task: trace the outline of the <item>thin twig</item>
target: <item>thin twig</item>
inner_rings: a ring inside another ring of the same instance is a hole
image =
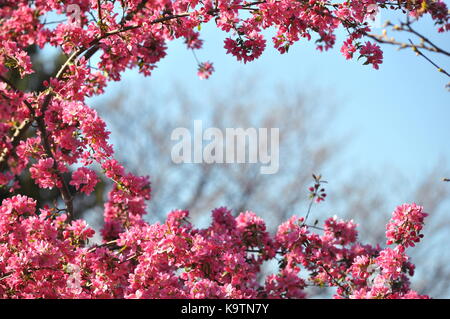
[[[103,247],[111,246],[112,245],[117,244],[117,240],[113,240],[99,245],[96,245],[92,247],[88,250],[89,253],[93,252],[97,249]]]
[[[415,46],[414,46],[413,42],[409,39],[410,44],[411,43],[413,51],[424,58],[431,64],[440,72],[450,77],[450,74],[438,65],[425,55]]]
[[[331,274],[327,268],[323,265],[319,265],[327,274],[330,277],[334,284],[338,286],[345,291],[348,296],[350,293],[350,292],[348,287],[344,286],[335,279]]]
[[[103,25],[103,21],[101,7],[101,0],[97,0],[98,12],[98,14],[100,25]]]
[[[13,273],[12,272],[8,273],[5,273],[7,274],[2,277],[0,277],[0,281],[1,281],[8,278],[12,276]]]
[[[440,53],[445,55],[450,56],[450,52],[447,51],[442,49],[436,45],[426,37],[424,36],[420,33],[415,30],[411,27],[411,23],[409,21],[406,23],[402,23],[402,27],[406,25],[407,29],[408,32],[412,33],[418,37],[422,40],[430,45],[434,48],[434,52]]]
[[[311,211],[312,207],[314,203],[315,198],[313,197],[310,202],[308,208],[308,210],[302,225],[306,225],[305,224],[308,218]]]

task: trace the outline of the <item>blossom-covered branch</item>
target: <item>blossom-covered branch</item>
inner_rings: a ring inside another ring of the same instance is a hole
[[[388,21],[385,24],[386,27],[392,27],[393,31],[401,32],[410,34],[418,38],[420,42],[419,43],[415,43],[410,39],[406,42],[399,41],[392,37],[389,37],[385,29],[381,35],[371,34],[367,34],[368,37],[373,39],[379,43],[392,45],[397,47],[399,50],[407,48],[411,48],[417,55],[421,56],[425,59],[439,71],[449,77],[450,75],[445,69],[435,63],[435,62],[422,52],[422,50],[443,55],[444,56],[450,57],[450,52],[443,49],[421,33],[415,30],[412,25],[417,21],[419,17],[413,20],[407,17],[405,22],[401,22],[395,25]],[[448,27],[440,28],[440,32],[444,32]]]
[[[419,241],[425,214],[418,205],[402,205],[396,209],[387,227],[387,244],[395,246],[383,249],[378,246],[364,245],[357,241],[356,225],[351,221],[340,220],[335,217],[325,220],[322,235],[311,232],[303,218],[294,216],[280,226],[275,236],[268,233],[264,221],[251,212],[245,212],[234,218],[226,207],[213,210],[211,225],[205,229],[195,229],[188,219],[189,212],[178,210],[171,212],[164,224],[139,223],[118,235],[117,239],[93,246],[87,245],[94,232],[81,220],[66,222],[66,215],[55,214],[48,208],[36,211],[36,201],[20,195],[4,200],[0,209],[0,250],[3,257],[0,261],[0,297],[10,298],[306,298],[306,287],[336,287],[335,298],[425,298],[409,288],[409,278],[414,272],[414,265],[410,263],[405,251]],[[263,261],[278,260],[278,270],[261,284],[258,279]],[[307,277],[299,275],[302,268],[307,272]]]

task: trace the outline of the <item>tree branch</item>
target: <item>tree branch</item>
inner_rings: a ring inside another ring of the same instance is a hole
[[[421,56],[425,59],[431,64],[440,72],[450,77],[450,74],[438,65],[425,55],[419,50],[417,48],[410,39],[409,41],[411,44],[413,51],[417,53],[417,54]]]
[[[11,143],[13,151],[32,123],[32,119],[25,119],[15,130],[11,138]],[[6,167],[6,163],[8,158],[11,153],[9,149],[6,146],[2,151],[0,155],[0,171],[4,170]],[[14,85],[7,79],[0,74],[0,80],[5,83],[14,90],[17,91]],[[24,102],[31,111],[33,106],[27,102],[29,101],[24,100]],[[10,99],[8,96],[1,94],[6,99]]]

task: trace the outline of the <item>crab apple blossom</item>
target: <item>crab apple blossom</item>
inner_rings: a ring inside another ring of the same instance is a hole
[[[327,220],[324,227],[334,229],[321,235],[311,232],[309,226],[303,224],[303,218],[294,217],[280,226],[275,236],[268,233],[264,221],[252,212],[241,213],[236,218],[224,207],[213,210],[211,223],[206,229],[197,229],[189,221],[189,211],[175,210],[169,214],[165,223],[148,224],[142,221],[137,221],[118,233],[115,240],[89,247],[89,241],[95,233],[82,219],[68,222],[67,215],[50,208],[38,209],[35,200],[19,195],[4,200],[0,208],[0,275],[0,296],[4,298],[245,298],[303,298],[307,296],[306,287],[312,285],[337,287],[335,298],[414,298],[423,297],[410,289],[408,277],[412,275],[414,270],[401,246],[383,249],[357,243],[355,224],[335,219]],[[267,276],[263,282],[257,279],[264,261],[279,260],[278,272]],[[300,270],[306,271],[309,276],[300,276]],[[374,281],[367,280],[372,276],[376,277]]]
[[[409,277],[413,275],[414,267],[406,254],[406,249],[420,241],[425,214],[420,206],[404,204],[395,210],[386,232],[388,249],[359,243],[356,223],[335,218],[326,219],[322,227],[306,224],[312,204],[325,201],[326,195],[320,176],[314,176],[314,186],[309,189],[311,204],[304,217],[293,217],[279,226],[276,234],[269,233],[265,221],[249,210],[235,216],[225,207],[212,210],[212,224],[201,230],[190,223],[188,210],[173,210],[164,223],[150,224],[144,220],[147,202],[152,197],[149,177],[134,175],[115,159],[105,122],[87,103],[87,98],[101,95],[110,81],[119,81],[126,70],[135,69],[148,77],[167,54],[168,42],[183,39],[188,50],[202,49],[201,26],[209,22],[227,34],[223,45],[226,52],[244,63],[258,59],[269,44],[284,54],[297,42],[314,41],[319,51],[330,50],[338,43],[345,58],[350,59],[359,53],[364,62],[377,70],[384,59],[381,49],[374,41],[384,42],[372,35],[367,19],[373,15],[374,6],[393,11],[404,11],[415,19],[430,18],[441,33],[450,31],[448,8],[442,0],[404,1],[393,2],[382,0],[326,1],[269,0],[250,2],[241,0],[225,1],[169,0],[157,1],[135,0],[70,0],[4,0],[0,5],[0,186],[11,194],[0,205],[0,298],[305,298],[308,286],[333,287],[335,298],[423,298],[410,288]],[[75,219],[74,197],[94,192],[101,172],[112,185],[104,206],[104,225],[100,232],[103,243],[92,245],[93,230],[83,220]],[[14,79],[28,79],[36,73],[31,51],[52,47],[62,52],[64,60],[56,72],[44,79],[36,91],[21,89]],[[41,206],[36,200],[23,195],[19,177],[29,176],[39,189],[58,190],[60,200]],[[198,76],[206,80],[214,70],[212,62],[197,63]],[[273,274],[263,274],[263,262],[276,261],[278,266]],[[347,31],[342,44],[336,35],[341,30]],[[264,34],[274,32],[270,42]]]
[[[203,62],[205,63],[200,63],[198,67],[198,75],[200,79],[208,79],[214,71],[214,69],[213,65],[209,62]]]
[[[415,243],[419,242],[423,235],[421,234],[424,219],[428,214],[423,211],[423,207],[419,206],[415,204],[409,205],[404,204],[400,206],[393,212],[391,221],[387,226],[386,236],[388,245],[395,243],[400,244],[405,247],[411,246],[415,246]]]
[[[80,190],[88,195],[93,191],[98,181],[98,179],[96,173],[92,170],[88,169],[84,167],[82,167],[75,171],[72,175],[72,180],[70,184],[75,186],[78,190]]]

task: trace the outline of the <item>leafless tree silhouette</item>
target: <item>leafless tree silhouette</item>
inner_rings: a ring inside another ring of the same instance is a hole
[[[311,183],[311,174],[316,172],[331,171],[336,178],[330,185],[331,191],[325,204],[314,207],[313,218],[321,221],[332,214],[355,220],[359,225],[361,240],[365,242],[385,244],[385,226],[395,206],[404,202],[416,202],[424,206],[430,214],[426,228],[426,239],[411,251],[412,258],[417,267],[419,274],[413,283],[416,289],[435,297],[450,297],[449,281],[450,277],[449,255],[445,253],[445,242],[450,239],[449,185],[441,180],[448,172],[445,162],[436,163],[434,171],[421,173],[422,180],[410,180],[392,167],[380,168],[379,172],[358,171],[358,165],[343,162],[340,155],[345,149],[350,134],[339,136],[334,135],[333,120],[339,112],[329,92],[311,89],[308,94],[293,94],[279,87],[275,99],[257,98],[242,84],[229,91],[212,93],[210,99],[196,100],[177,85],[165,96],[147,90],[141,95],[128,97],[122,92],[98,107],[113,132],[112,138],[119,156],[132,170],[143,175],[151,175],[153,199],[149,202],[149,221],[162,220],[171,209],[188,209],[195,221],[207,223],[210,209],[226,205],[236,213],[250,209],[267,220],[273,232],[276,225],[293,215],[304,215],[308,204],[308,187]],[[208,126],[223,129],[227,127],[276,127],[280,128],[280,171],[273,175],[261,175],[257,164],[190,164],[176,165],[170,160],[171,149],[174,143],[170,138],[172,130],[178,127],[192,128],[194,119],[202,119]],[[319,296],[330,292],[314,290],[310,292]]]

